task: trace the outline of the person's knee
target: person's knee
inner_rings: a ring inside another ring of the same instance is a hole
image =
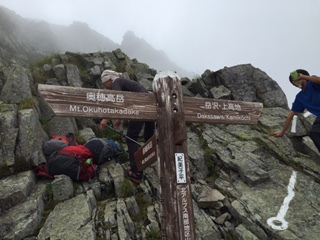
[[[320,153],[320,133],[317,131],[310,131],[309,133],[309,137],[310,137],[314,144],[317,148],[319,151]]]
[[[309,131],[309,136],[312,140],[316,139],[320,139],[320,133],[319,132],[312,129]]]

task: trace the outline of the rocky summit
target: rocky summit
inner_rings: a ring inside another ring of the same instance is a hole
[[[102,131],[98,128],[97,119],[64,117],[57,117],[38,92],[37,84],[45,84],[86,88],[102,88],[100,76],[103,70],[110,69],[123,72],[126,77],[139,82],[152,92],[152,83],[157,71],[129,57],[119,49],[109,52],[100,52],[83,54],[68,52],[51,56],[28,67],[13,62],[0,64],[0,224],[0,239],[37,239],[41,240],[104,239],[162,239],[160,188],[158,173],[158,162],[145,169],[146,176],[144,182],[137,186],[124,177],[124,172],[128,167],[128,158],[125,152],[118,161],[111,160],[100,165],[98,173],[91,181],[75,182],[65,175],[56,175],[53,180],[36,177],[33,168],[46,161],[42,146],[52,135],[64,135],[70,132],[75,133],[80,145],[92,137],[108,137],[114,139],[125,149],[123,138],[111,131]],[[289,109],[285,95],[277,83],[261,70],[249,64],[245,64],[214,71],[208,70],[193,79],[181,78],[182,87],[184,96],[254,102],[263,103],[263,109],[257,125],[187,123],[187,141],[191,180],[193,208],[196,238],[205,240],[240,239],[282,240],[295,239],[312,240],[319,239],[320,229],[319,201],[320,195],[320,156],[307,135],[314,117],[304,115],[298,116],[296,130],[288,133],[282,138],[271,137],[269,133],[281,129]],[[170,201],[167,196],[163,196],[161,201]]]

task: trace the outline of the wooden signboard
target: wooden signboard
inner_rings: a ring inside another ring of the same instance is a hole
[[[186,121],[187,122],[209,123],[214,124],[224,123],[225,124],[238,124],[242,125],[255,124],[257,123],[261,112],[263,107],[262,103],[254,102],[246,102],[226,100],[207,98],[200,98],[184,97],[183,99],[184,109],[183,109]]]
[[[157,140],[156,142],[157,137],[155,133],[150,139],[134,154],[135,160],[136,158],[136,163],[139,171],[143,171],[157,160]]]
[[[53,110],[57,116],[66,116],[96,118],[125,119],[140,120],[146,121],[148,120],[153,121],[157,121],[157,111],[155,94],[149,93],[137,93],[99,89],[92,89],[39,84],[38,89],[41,94]],[[184,110],[182,110],[185,117],[186,122],[210,123],[215,124],[256,124],[258,120],[263,107],[262,103],[254,102],[246,102],[206,98],[183,97]]]
[[[57,116],[65,116],[99,118],[121,119],[144,120],[156,121],[156,103],[154,94],[142,93],[134,93],[130,92],[95,89],[49,85],[39,84],[38,89],[41,94],[53,110]]]
[[[143,170],[157,160],[160,183],[161,221],[162,239],[169,240],[196,240],[196,234],[191,189],[190,173],[187,146],[187,135],[186,122],[193,122],[217,124],[253,124],[257,123],[263,107],[261,103],[199,98],[183,97],[181,84],[178,75],[173,72],[161,72],[155,76],[153,84],[153,93],[136,93],[128,92],[47,85],[39,84],[38,88],[40,93],[48,103],[57,116],[98,118],[121,119],[148,121],[156,121],[156,134],[144,144],[134,155],[139,169]]]

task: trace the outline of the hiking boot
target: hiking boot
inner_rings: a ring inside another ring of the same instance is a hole
[[[134,173],[130,170],[132,169],[128,169],[125,173],[125,176],[130,179],[134,182],[139,184],[143,182],[143,174],[142,172],[138,172]]]

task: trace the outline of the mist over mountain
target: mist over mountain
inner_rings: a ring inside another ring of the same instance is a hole
[[[170,60],[164,52],[155,49],[143,39],[136,37],[132,31],[128,31],[124,36],[121,44],[116,43],[107,37],[90,28],[87,23],[75,22],[68,26],[64,26],[48,23],[42,20],[28,19],[24,18],[12,11],[4,7],[0,6],[0,61],[8,62],[13,60],[22,64],[30,63],[30,61],[37,61],[44,57],[59,53],[63,53],[67,51],[82,53],[99,52],[112,51],[119,48],[129,56],[147,64],[151,67],[157,70],[169,70],[176,71],[182,77],[186,76],[189,77],[193,76],[194,74],[183,69]]]
[[[51,24],[49,24],[49,29],[56,37],[61,51],[83,52],[111,51],[121,47],[120,45],[113,42],[113,41],[92,29],[90,28],[88,24],[80,22],[75,21],[68,27]]]
[[[175,71],[181,76],[192,77],[196,74],[186,71],[170,60],[164,51],[160,51],[156,50],[147,42],[143,39],[136,36],[133,31],[127,31],[124,36],[121,44],[121,48],[129,57],[133,58],[137,58],[140,62],[144,62],[148,64],[152,67],[158,70],[163,70],[161,71],[170,70]]]

